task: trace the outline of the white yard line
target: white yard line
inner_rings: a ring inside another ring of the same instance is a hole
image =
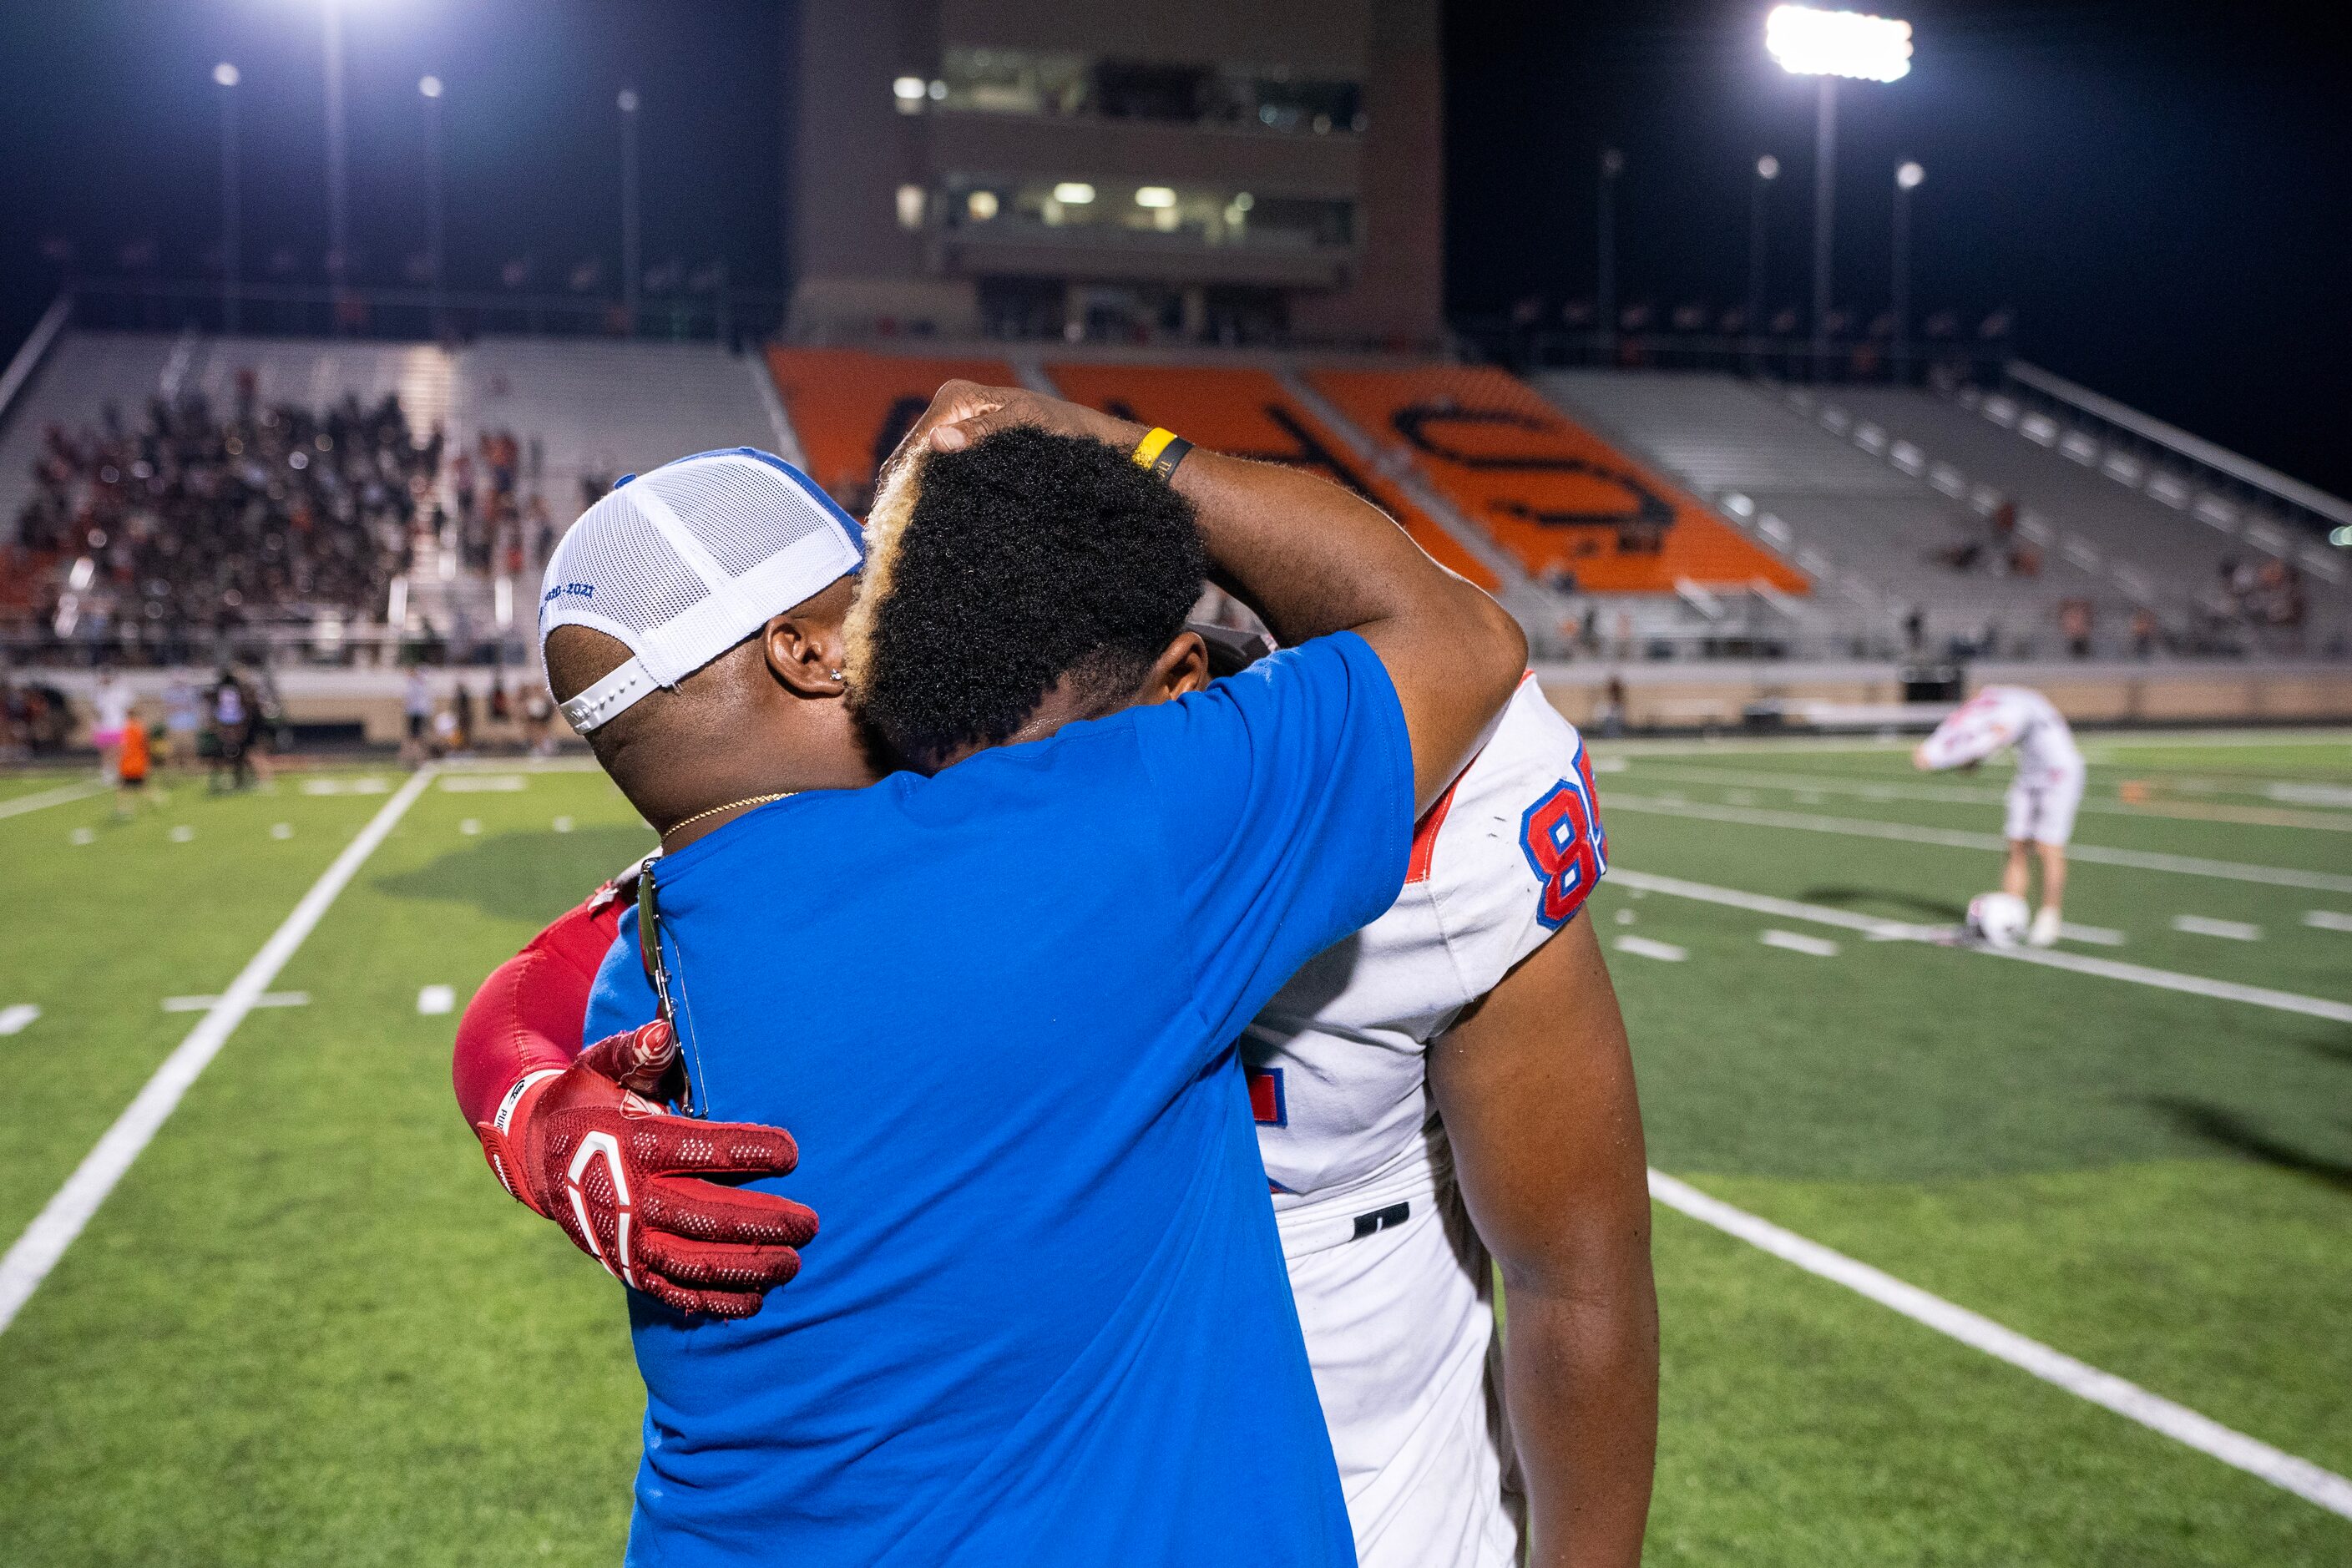
[[[0,802],[0,819],[89,797],[101,792],[105,786],[94,781],[84,782],[60,786]]]
[[[1836,957],[1842,950],[1839,943],[1832,940],[1768,928],[1759,934],[1759,942],[1765,946],[1817,957]]]
[[[164,1061],[0,1261],[0,1331],[4,1332],[194,1082],[373,852],[379,847],[435,774],[429,766],[412,775],[336,858],[210,1009]]]
[[[161,1010],[169,1013],[207,1012],[222,1000],[215,995],[184,995],[163,998]],[[305,1006],[311,999],[307,992],[285,992],[281,993],[264,993],[252,999],[251,1006],[257,1009]]]
[[[2352,1480],[2245,1435],[2120,1377],[2100,1370],[1972,1311],[1712,1196],[1654,1168],[1647,1178],[1654,1200],[1949,1337],[2335,1513],[2352,1519]]]
[[[2305,912],[2302,922],[2308,928],[2338,931],[2352,932],[2352,914],[2331,910],[2310,910]]]
[[[2252,923],[2189,914],[2179,914],[2173,917],[2170,923],[2173,930],[2185,933],[2242,942],[2261,941],[2263,933],[2260,926]]]
[[[21,1032],[40,1017],[42,1010],[37,1004],[24,1003],[0,1007],[0,1036],[12,1036]]]
[[[2249,985],[2054,950],[1958,945],[1953,951],[2023,963],[2212,999],[2240,1003],[2335,1022],[2352,1023],[2352,1004]],[[1846,910],[1612,867],[1608,880],[1622,887],[1854,931],[1876,941],[1932,942],[1950,935],[1950,927],[1916,925],[1864,915]]]
[[[1998,805],[2005,801],[2005,790],[1954,784],[1883,783],[1844,778],[1670,763],[1640,767],[1640,777],[1682,784],[1713,784],[1740,789],[1759,788],[1800,795],[1841,795],[1875,801],[1912,801],[1940,804]],[[2222,820],[2248,825],[2352,833],[2352,812],[2289,811],[2260,806],[2237,807],[2197,803],[2166,803],[2140,805],[2087,797],[2080,803],[2080,812],[2143,820]],[[1750,805],[1726,793],[1727,805]]]
[[[1687,950],[1678,945],[1633,935],[1621,935],[1614,940],[1612,946],[1618,951],[1659,961],[1679,963],[1688,958]]]
[[[1788,828],[1924,844],[1978,851],[2005,852],[2006,842],[1997,835],[1769,809],[1736,807],[1617,793],[1604,797],[1604,811],[1643,811],[1748,826]],[[2069,860],[2236,881],[2352,894],[2352,876],[2211,859],[2204,858],[2114,848],[2076,843],[2067,847]]]

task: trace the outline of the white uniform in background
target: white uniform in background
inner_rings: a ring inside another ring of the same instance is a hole
[[[1502,1402],[1488,1258],[1460,1209],[1447,1142],[1427,1090],[1426,1045],[1577,911],[1605,868],[1605,849],[1581,740],[1528,678],[1481,750],[1417,828],[1405,888],[1387,914],[1308,963],[1255,1021],[1241,1044],[1293,1288],[1363,1568],[1507,1568],[1519,1560],[1523,1510]]]
[[[2016,773],[2007,793],[2005,837],[2012,841],[2028,841],[2062,846],[2067,844],[2084,788],[2086,766],[2064,720],[2044,696],[2027,688],[1989,687],[1948,716],[1921,745],[1917,753],[1928,768],[1946,769],[1979,761],[2007,746],[2016,749]]]

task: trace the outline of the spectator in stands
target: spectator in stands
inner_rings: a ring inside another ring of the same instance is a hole
[[[197,762],[198,734],[202,725],[202,701],[195,686],[182,674],[174,673],[167,683],[163,695],[163,760],[166,764],[179,770],[192,769]]]
[[[1916,658],[1923,651],[1925,626],[1924,607],[1914,604],[1906,612],[1902,622],[1907,652]]]
[[[2152,657],[2160,631],[2160,625],[2153,610],[2145,604],[2135,607],[2130,623],[2130,635],[2135,656],[2145,660]]]
[[[2074,596],[2062,600],[2058,609],[2060,630],[2071,656],[2077,658],[2087,658],[2092,651],[2092,637],[2095,622],[2095,611],[2091,601],[2084,597]]]
[[[522,726],[525,743],[531,755],[552,755],[555,750],[555,740],[552,732],[553,705],[543,681],[535,679],[525,689],[522,703]]]
[[[477,736],[476,702],[468,685],[461,679],[456,685],[452,706],[454,723],[454,748],[461,752],[474,750]]]
[[[1626,689],[1621,676],[1612,672],[1604,684],[1602,699],[1597,715],[1601,733],[1604,738],[1616,739],[1623,734],[1626,721]]]
[[[420,666],[412,665],[405,679],[403,694],[404,738],[399,755],[402,763],[414,765],[425,760],[434,701],[430,686]]]

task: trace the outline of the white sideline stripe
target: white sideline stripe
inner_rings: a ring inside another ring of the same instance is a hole
[[[515,773],[454,773],[443,775],[438,787],[445,793],[509,793],[524,791],[528,786],[528,781],[523,775]]]
[[[1617,951],[1665,962],[1683,962],[1688,957],[1687,950],[1678,945],[1633,935],[1621,935],[1612,943]]]
[[[1839,943],[1832,940],[1774,929],[1768,929],[1760,933],[1759,940],[1762,945],[1818,957],[1836,957],[1842,951]]]
[[[372,775],[353,779],[313,778],[303,781],[301,787],[302,793],[309,795],[365,795],[384,793],[391,787],[385,780]]]
[[[2244,942],[2260,941],[2263,933],[2260,927],[2252,923],[2180,913],[2172,918],[2171,928],[2180,932]]]
[[[0,1009],[0,1036],[15,1036],[38,1019],[42,1009],[35,1004],[16,1004]]]
[[[59,786],[0,803],[0,819],[86,798],[100,792],[104,786],[95,782],[82,783]]]
[[[2125,945],[2126,939],[2123,931],[2110,928],[2082,925],[2062,921],[2058,930],[2061,939],[2094,945],[2115,947]]]
[[[161,1008],[167,1013],[206,1012],[222,999],[215,995],[188,995],[163,998]],[[251,1006],[257,1008],[290,1007],[308,1005],[311,998],[307,992],[263,993],[252,999]]]
[[[2310,910],[2305,912],[2303,922],[2306,927],[2329,931],[2352,932],[2352,914],[2330,910]]]
[[[434,776],[429,766],[414,774],[381,808],[321,875],[215,1004],[162,1065],[0,1260],[0,1333],[6,1328],[173,1110],[178,1102],[376,847],[380,845]]]
[[[1822,795],[1843,795],[1878,802],[1912,801],[1927,803],[1994,805],[2005,803],[2005,789],[1930,784],[1896,784],[1814,775],[1671,764],[1643,767],[1643,777],[1677,782],[1743,786],[1724,792],[1727,805],[1749,805],[1753,800],[1740,798],[1749,787],[1792,794],[1802,804],[1818,804]],[[2162,805],[2140,805],[2087,797],[2079,803],[2079,812],[2109,815],[2144,821],[2155,818],[2228,821],[2282,827],[2352,832],[2352,813],[2315,811],[2289,812],[2268,807],[2181,804],[2170,811]]]
[[[1676,799],[1617,794],[1607,796],[1604,810],[1645,811],[1749,826],[1781,827],[1917,843],[1979,851],[2006,851],[2006,841],[1996,835],[1775,810],[1710,805]],[[2352,876],[2210,859],[2203,858],[2112,848],[2074,843],[2067,847],[2070,860],[2352,895]]]
[[[1654,1168],[1648,1172],[1649,1189],[1654,1200],[2024,1372],[2345,1518],[2352,1518],[2352,1480],[2227,1426],[2121,1377],[2108,1373],[1976,1313],[1712,1196]]]
[[[2235,1002],[2337,1022],[2352,1023],[2352,1004],[2309,996],[2054,950],[1956,945],[1953,951],[2030,963],[2214,999]],[[1874,941],[1935,942],[1951,937],[1952,927],[1906,924],[1835,909],[1612,867],[1608,879],[1626,889],[1658,893],[1854,931]]]

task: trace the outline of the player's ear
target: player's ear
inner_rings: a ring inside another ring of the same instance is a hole
[[[1188,629],[1180,632],[1158,658],[1136,698],[1139,704],[1160,703],[1204,689],[1211,679],[1206,645],[1198,634]]]
[[[814,699],[837,699],[844,695],[842,636],[838,617],[817,617],[805,615],[803,608],[770,618],[760,634],[766,665],[776,679],[795,695]]]

